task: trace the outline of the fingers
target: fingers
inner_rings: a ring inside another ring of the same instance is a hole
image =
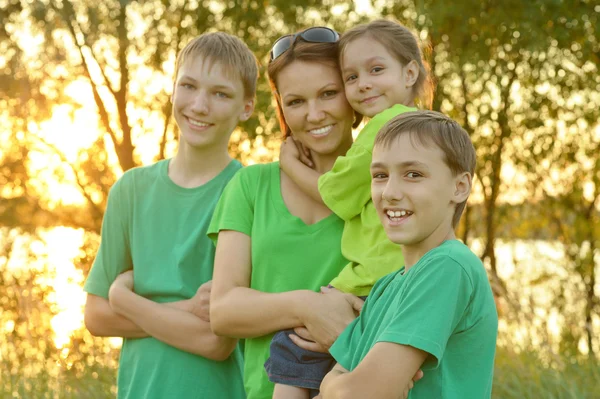
[[[313,162],[312,162],[310,150],[306,147],[299,141],[291,137],[287,138],[292,140],[296,146],[299,152],[299,158],[301,162],[310,167],[313,167]]]
[[[299,336],[305,340],[314,342],[314,340],[312,336],[308,330],[304,327],[296,327],[298,328],[294,328],[294,332]]]
[[[424,372],[420,369],[419,369],[413,378],[412,381],[415,382],[419,381],[424,376]]]
[[[353,295],[349,294],[347,294],[347,298],[349,302],[352,306],[355,311],[359,313],[361,312],[364,305],[364,301],[357,297]]]
[[[326,353],[329,351],[325,347],[315,342],[305,340],[298,336],[293,334],[288,335],[294,344],[303,349],[312,351],[317,352]]]

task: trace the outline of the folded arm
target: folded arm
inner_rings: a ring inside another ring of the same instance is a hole
[[[321,395],[323,399],[339,399],[364,398],[369,397],[385,399],[392,399],[405,398],[412,387],[414,378],[419,379],[421,375],[419,369],[427,357],[427,353],[413,347],[386,342],[376,343],[359,365],[353,371],[348,372],[338,364],[324,379],[321,386]]]

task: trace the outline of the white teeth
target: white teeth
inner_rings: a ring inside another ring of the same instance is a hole
[[[333,125],[329,125],[321,128],[310,130],[308,132],[313,135],[323,135],[329,132],[331,129]]]
[[[408,212],[404,210],[399,211],[395,211],[389,210],[386,212],[389,217],[394,218],[404,217],[404,216],[408,215]]]
[[[200,127],[206,127],[210,126],[210,124],[193,120],[188,118],[188,120],[192,125]]]

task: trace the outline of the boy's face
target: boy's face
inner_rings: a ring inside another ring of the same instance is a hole
[[[181,145],[187,145],[196,149],[204,149],[222,146],[226,149],[231,134],[239,122],[247,120],[252,114],[254,106],[254,100],[245,98],[243,85],[240,77],[236,74],[227,74],[225,68],[218,62],[208,62],[199,56],[188,60],[180,66],[175,83],[172,97],[174,118],[180,130]]]
[[[470,174],[464,173],[455,177],[444,161],[445,157],[441,149],[434,145],[424,146],[419,144],[413,145],[410,134],[406,133],[393,141],[389,148],[378,146],[374,148],[371,167],[372,185],[372,198],[387,235],[392,242],[417,250],[421,255],[440,244],[445,239],[454,238],[452,224],[452,220],[456,205],[467,199],[471,185]]]
[[[348,43],[343,52],[341,60],[342,77],[344,81],[346,97],[355,110],[368,117],[372,117],[382,111],[396,104],[412,106],[414,100],[413,87],[419,74],[418,67],[413,63],[405,66],[378,41],[369,37],[362,37]]]

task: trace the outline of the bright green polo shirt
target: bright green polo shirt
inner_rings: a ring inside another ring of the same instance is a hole
[[[209,229],[209,236],[215,240],[220,230],[235,230],[251,237],[251,275],[250,288],[264,292],[275,293],[297,290],[307,290],[319,291],[321,286],[326,286],[342,269],[348,261],[342,256],[340,243],[344,222],[333,213],[316,223],[309,225],[290,213],[282,198],[279,162],[267,164],[259,164],[246,167],[238,172],[226,188],[217,207]],[[269,356],[269,348],[273,334],[269,334],[261,337],[245,339],[244,359],[244,382],[248,399],[268,399],[272,397],[274,385],[268,380],[264,365]]]
[[[241,167],[239,162],[233,161],[216,177],[200,187],[188,189],[176,185],[168,176],[168,159],[152,165],[128,170],[111,188],[102,227],[100,248],[84,287],[85,292],[106,298],[111,284],[120,273],[133,268],[135,293],[159,303],[190,299],[201,285],[212,278],[215,247],[206,234],[213,211],[226,184]],[[119,362],[118,377],[118,397],[125,399],[142,399],[187,398],[193,399],[220,398],[245,399],[242,377],[242,354],[238,348],[226,361],[218,362],[180,350],[149,336],[141,339],[124,339]]]
[[[388,342],[415,347],[430,354],[423,365],[424,377],[415,384],[409,395],[409,399],[482,399],[491,397],[498,318],[492,291],[480,259],[458,240],[449,240],[425,254],[417,263],[404,274],[404,268],[383,278],[375,285],[364,306],[360,316],[347,327],[329,350],[340,365],[351,371],[356,368],[374,345],[379,342]]]
[[[363,129],[345,156],[339,157],[330,171],[322,175],[319,180],[319,191],[325,204],[346,222],[342,238],[342,253],[349,261],[346,267],[331,283],[337,289],[360,296],[366,296],[378,279],[402,267],[404,263],[400,246],[390,241],[386,235],[371,198],[371,182],[370,167],[375,138],[380,129],[392,118],[402,113],[417,110],[401,105],[395,105],[373,117]]]

